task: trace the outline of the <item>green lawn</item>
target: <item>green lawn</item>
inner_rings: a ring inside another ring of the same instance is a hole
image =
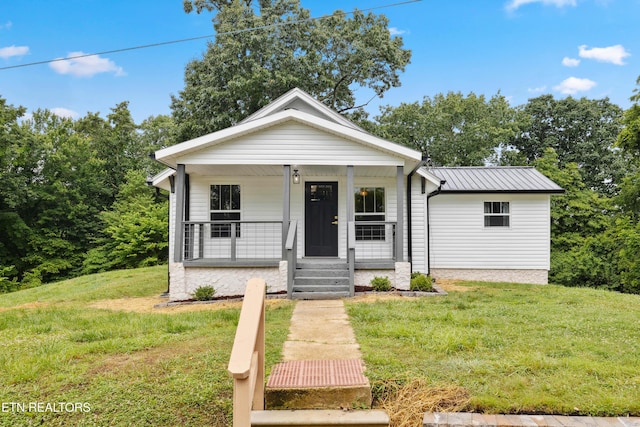
[[[402,383],[420,377],[434,387],[452,385],[464,387],[472,397],[467,410],[494,413],[533,413],[609,415],[640,415],[640,297],[590,289],[506,284],[466,283],[466,292],[455,291],[446,296],[364,303],[353,300],[347,303],[348,312],[367,364],[367,374],[377,390],[390,380]]]
[[[376,393],[386,382],[402,383],[421,378],[434,387],[459,386],[467,390],[472,398],[468,410],[490,412],[563,413],[601,415],[640,415],[640,296],[586,289],[545,286],[469,283],[446,296],[364,302],[350,299],[346,303]],[[239,313],[236,307],[205,311],[145,312],[114,311],[90,306],[97,301],[156,296],[166,289],[166,266],[88,276],[0,296],[0,403],[61,402],[89,403],[90,412],[50,413],[0,411],[0,426],[31,425],[230,425],[232,384],[226,370]],[[267,309],[267,370],[279,360],[294,303],[282,300]]]
[[[232,384],[226,369],[239,314],[238,308],[176,313],[136,313],[93,308],[87,306],[96,300],[156,296],[166,289],[166,266],[145,269],[121,271],[85,277],[0,296],[0,402],[5,404],[39,402],[47,403],[66,402],[88,403],[91,411],[69,413],[0,411],[0,426],[35,425],[157,425],[176,426],[228,425],[231,411]],[[283,341],[286,337],[293,304],[285,300],[267,309],[267,368],[279,361]]]

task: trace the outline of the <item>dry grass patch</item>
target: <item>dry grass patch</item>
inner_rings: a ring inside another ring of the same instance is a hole
[[[405,385],[400,385],[394,382],[384,383],[379,405],[390,415],[390,427],[413,427],[421,424],[425,412],[458,412],[463,410],[468,406],[470,399],[469,393],[466,389],[456,386],[450,386],[436,387],[428,385],[424,379],[416,379]]]
[[[37,302],[31,302],[33,303],[28,303],[22,304],[12,307],[0,307],[0,312],[8,311],[11,310],[30,309],[34,309],[41,308],[49,306],[49,303]]]
[[[462,281],[458,280],[450,279],[438,279],[435,284],[447,292],[467,292],[474,291],[480,288],[476,287],[478,286],[461,285]]]
[[[240,309],[242,306],[242,301],[226,301],[222,300],[205,303],[188,303],[157,308],[156,305],[165,303],[169,300],[165,297],[139,297],[135,298],[125,298],[98,300],[88,306],[92,308],[105,309],[115,311],[120,311],[140,313],[149,313],[168,314],[189,312],[212,311],[226,309]],[[286,303],[287,300],[281,299],[266,300],[266,307],[275,307]]]

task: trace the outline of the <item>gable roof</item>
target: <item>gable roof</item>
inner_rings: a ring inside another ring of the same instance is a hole
[[[426,169],[434,175],[445,181],[441,189],[442,193],[537,193],[560,194],[566,191],[533,167],[434,167]]]
[[[326,120],[364,132],[366,132],[361,128],[321,102],[314,98],[306,92],[298,88],[294,88],[238,123],[240,124],[259,119],[280,111],[291,109],[303,111],[317,116]]]
[[[294,89],[275,101],[234,126],[165,148],[156,152],[156,159],[170,167],[175,168],[181,157],[237,138],[258,132],[283,123],[294,121],[338,136],[386,153],[418,163],[422,157],[420,152],[375,136],[365,131],[311,97],[299,89]],[[293,103],[297,103],[305,108],[300,109],[286,108]]]

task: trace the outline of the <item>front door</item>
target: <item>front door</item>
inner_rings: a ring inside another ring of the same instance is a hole
[[[305,256],[317,256],[338,257],[338,182],[307,182],[305,188]]]

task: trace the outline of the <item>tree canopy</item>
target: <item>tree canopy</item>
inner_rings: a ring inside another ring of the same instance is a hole
[[[527,164],[541,157],[547,148],[553,148],[557,154],[561,166],[571,163],[578,165],[581,176],[586,185],[602,194],[611,195],[616,192],[616,188],[627,171],[628,159],[622,152],[614,147],[616,139],[622,128],[621,120],[623,111],[620,107],[610,102],[608,98],[593,100],[585,98],[577,99],[570,96],[563,99],[556,99],[551,95],[544,95],[529,100],[521,109],[525,120],[521,125],[520,131],[509,142],[524,158]]]
[[[292,88],[299,87],[337,111],[344,112],[357,109],[355,90],[365,87],[381,98],[389,88],[400,85],[399,74],[409,62],[411,53],[404,48],[402,38],[390,35],[387,17],[356,11],[350,16],[340,10],[320,19],[311,19],[309,11],[301,7],[299,0],[224,1],[206,0],[185,1],[185,10],[190,11],[216,10],[213,22],[217,37],[209,45],[202,58],[188,63],[185,72],[185,86],[178,96],[173,96],[171,106],[178,128],[178,139],[185,140],[231,126]]]
[[[381,113],[376,119],[378,124],[371,130],[382,137],[408,146],[418,150],[434,164],[448,166],[466,166],[483,165],[487,162],[495,159],[496,149],[507,143],[515,134],[518,127],[518,118],[515,110],[511,108],[505,97],[499,94],[487,99],[482,95],[471,93],[465,97],[461,92],[438,94],[432,98],[426,96],[421,103],[403,103],[396,107],[387,106],[381,109]]]

